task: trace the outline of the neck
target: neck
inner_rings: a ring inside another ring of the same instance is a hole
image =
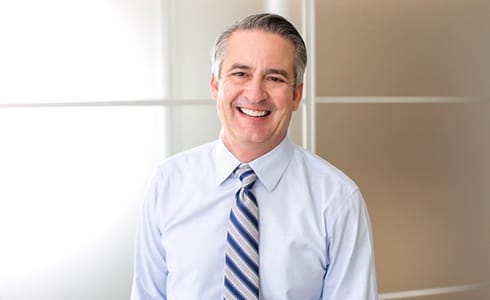
[[[270,150],[262,151],[257,151],[257,149],[252,150],[254,151],[249,151],[245,149],[237,149],[230,147],[229,146],[225,144],[225,145],[230,151],[240,162],[244,163],[248,163],[254,160],[267,153]]]
[[[223,142],[226,147],[240,162],[244,163],[248,163],[260,157],[274,149],[278,144],[269,144],[265,145],[261,144],[237,143],[233,143],[229,142],[226,138],[222,137]]]

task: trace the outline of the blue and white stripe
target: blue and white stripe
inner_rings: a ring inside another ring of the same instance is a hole
[[[239,178],[242,183],[241,188],[235,193],[235,200],[230,213],[230,218],[228,227],[227,244],[225,255],[225,260],[224,299],[258,299],[259,295],[259,252],[258,243],[259,239],[258,222],[258,215],[259,211],[256,199],[251,190],[257,178],[252,169],[247,165],[242,165],[237,170]]]

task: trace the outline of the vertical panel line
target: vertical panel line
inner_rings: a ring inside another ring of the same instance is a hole
[[[315,55],[315,0],[303,0],[302,5],[302,27],[303,35],[309,51],[308,59],[309,61],[305,76],[304,94],[303,101],[302,139],[303,147],[313,152],[316,152],[315,129],[316,124],[315,117],[316,112],[315,107],[316,89],[315,84],[316,80],[315,69],[316,60]]]

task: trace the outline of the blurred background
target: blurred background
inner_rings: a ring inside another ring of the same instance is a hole
[[[310,50],[305,98],[291,125],[290,138],[336,165],[353,178],[362,189],[372,218],[380,299],[464,300],[490,300],[490,45],[490,2],[483,0],[452,1],[444,0],[330,0],[326,1],[234,0],[132,0],[40,1],[0,1],[0,209],[0,300],[128,299],[130,295],[134,231],[138,210],[155,165],[176,152],[217,138],[220,127],[208,87],[210,72],[209,51],[216,36],[231,23],[250,13],[268,11],[284,14],[302,31]]]

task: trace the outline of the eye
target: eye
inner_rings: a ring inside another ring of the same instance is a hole
[[[284,80],[278,77],[271,76],[270,78],[269,76],[269,80],[276,82],[283,82]]]
[[[286,83],[287,81],[283,78],[279,76],[269,76],[268,75],[267,80],[277,84],[282,83]]]
[[[245,77],[247,74],[246,73],[241,71],[239,71],[231,73],[232,76],[237,77]]]

